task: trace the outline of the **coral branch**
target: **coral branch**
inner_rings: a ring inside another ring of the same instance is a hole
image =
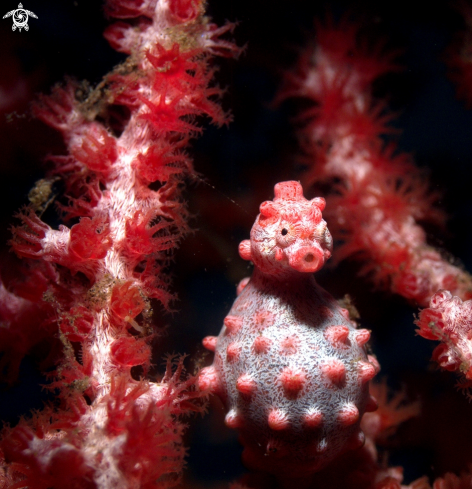
[[[204,15],[204,4],[199,1],[171,0],[134,2],[110,0],[107,13],[119,18],[139,17],[139,29],[121,22],[106,31],[111,44],[132,55],[95,89],[78,97],[78,85],[70,79],[64,87],[56,87],[51,95],[42,97],[34,110],[40,119],[61,132],[69,155],[49,158],[53,165],[52,178],[63,178],[70,204],[61,206],[66,218],[79,217],[69,228],[62,223],[56,231],[43,222],[32,207],[19,214],[21,225],[13,228],[12,248],[18,256],[50,265],[53,274],[43,277],[42,292],[28,299],[19,298],[0,287],[0,306],[6,320],[2,348],[11,349],[13,358],[4,353],[1,372],[14,376],[23,355],[44,335],[36,334],[25,340],[33,314],[49,335],[61,338],[62,354],[48,388],[58,390],[57,408],[50,408],[18,426],[4,430],[0,448],[5,461],[4,488],[168,488],[179,482],[186,452],[181,442],[184,427],[178,419],[185,413],[203,411],[205,394],[195,389],[195,377],[184,379],[183,358],[175,364],[169,359],[164,377],[158,384],[139,378],[137,372],[146,377],[150,369],[152,329],[150,300],[155,298],[168,310],[173,297],[168,287],[169,279],[163,271],[176,247],[188,229],[181,189],[184,178],[193,173],[191,161],[185,150],[191,138],[201,133],[200,116],[206,115],[219,126],[230,120],[217,103],[222,91],[212,84],[214,70],[210,65],[219,33]],[[118,134],[101,121],[111,105],[120,105],[130,112]],[[46,329],[50,314],[55,318]],[[148,187],[158,181],[160,186]]]
[[[371,85],[379,76],[398,68],[392,61],[396,53],[385,53],[381,44],[375,49],[360,41],[360,28],[346,18],[336,25],[331,21],[317,25],[317,44],[302,56],[295,71],[288,76],[280,97],[299,96],[310,100],[316,105],[299,116],[304,126],[300,133],[301,146],[308,153],[305,162],[308,169],[303,179],[306,185],[324,189],[331,184],[331,192],[326,196],[329,210],[326,215],[334,238],[343,244],[335,256],[338,261],[350,255],[364,261],[362,273],[369,275],[376,285],[387,288],[425,307],[437,289],[445,288],[464,299],[472,298],[472,280],[469,274],[452,264],[426,243],[426,233],[418,222],[427,220],[441,223],[444,217],[433,205],[438,196],[429,191],[425,177],[415,166],[408,155],[398,153],[394,144],[385,146],[381,136],[391,132],[387,124],[392,116],[385,114],[385,105],[372,99]]]

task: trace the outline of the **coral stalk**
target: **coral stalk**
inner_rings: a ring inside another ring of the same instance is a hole
[[[315,105],[298,116],[303,126],[300,132],[301,147],[308,153],[304,159],[307,170],[303,177],[304,185],[332,189],[326,196],[329,212],[326,217],[335,240],[343,244],[334,258],[338,261],[348,256],[359,258],[363,263],[362,272],[370,276],[376,285],[386,288],[424,307],[438,289],[447,289],[464,300],[472,297],[472,280],[470,275],[444,258],[439,251],[428,245],[421,221],[443,223],[444,217],[433,205],[438,196],[429,191],[427,180],[408,155],[399,153],[394,143],[386,144],[382,137],[392,132],[388,124],[392,117],[386,113],[385,104],[374,99],[372,95],[372,83],[383,75],[398,68],[393,61],[395,53],[385,53],[382,46],[374,49],[362,42],[360,28],[346,18],[337,25],[332,21],[317,25],[317,44],[304,52],[294,72],[288,75],[281,97],[297,96],[310,100]]]
[[[53,309],[55,331],[62,343],[63,353],[50,387],[58,389],[58,403],[12,429],[5,429],[0,447],[5,461],[2,483],[9,488],[91,487],[95,488],[172,487],[179,481],[185,454],[181,439],[183,428],[178,416],[189,411],[203,411],[202,393],[194,391],[194,377],[183,380],[183,360],[167,361],[166,374],[158,384],[144,379],[150,367],[153,299],[169,309],[172,297],[165,270],[172,252],[187,231],[186,210],[180,192],[185,178],[193,173],[191,160],[185,150],[190,140],[202,131],[196,119],[204,114],[219,126],[229,121],[217,102],[222,90],[212,84],[214,69],[209,65],[213,54],[233,56],[237,51],[233,45],[218,38],[232,26],[218,28],[205,17],[202,1],[171,0],[135,2],[110,0],[106,10],[111,17],[137,19],[132,26],[121,21],[109,27],[105,35],[114,47],[131,56],[112,71],[96,89],[87,92],[81,85],[69,80],[65,87],[56,87],[51,96],[43,97],[34,109],[38,117],[61,132],[69,155],[52,157],[53,169],[49,178],[63,178],[69,203],[61,208],[67,220],[55,230],[40,219],[40,208],[31,206],[19,214],[21,225],[13,229],[12,247],[18,256],[43,264],[41,290],[34,298],[9,300],[6,291],[1,295],[9,329],[22,327],[16,319],[39,303],[38,309]],[[123,115],[118,130],[103,122],[117,107]],[[51,313],[41,323],[51,322]]]

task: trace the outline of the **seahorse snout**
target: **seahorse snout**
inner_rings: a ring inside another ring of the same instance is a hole
[[[313,273],[320,269],[324,263],[324,254],[321,248],[313,246],[302,246],[293,251],[289,255],[289,265],[294,269],[300,272]]]

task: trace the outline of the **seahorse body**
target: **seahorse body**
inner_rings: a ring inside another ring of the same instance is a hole
[[[274,200],[261,203],[260,212],[251,231],[251,239],[241,242],[239,249],[242,258],[253,261],[255,266],[251,279],[242,281],[238,289],[239,294],[224,322],[219,337],[206,337],[203,344],[215,353],[213,365],[202,370],[199,381],[200,387],[209,389],[221,397],[228,410],[225,421],[228,426],[239,430],[244,448],[243,459],[249,467],[277,474],[293,470],[299,475],[315,472],[345,451],[363,445],[364,436],[359,427],[363,413],[376,407],[375,400],[369,396],[368,384],[379,368],[375,358],[366,355],[364,346],[371,336],[366,329],[357,330],[346,309],[341,308],[331,295],[316,283],[313,275],[331,255],[332,239],[321,213],[325,205],[323,198],[306,200],[300,183],[291,181],[276,184]]]

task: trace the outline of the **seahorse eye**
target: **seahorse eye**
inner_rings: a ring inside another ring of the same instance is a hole
[[[277,244],[284,248],[291,245],[297,238],[298,234],[297,229],[290,223],[284,222],[281,223],[275,236]]]

